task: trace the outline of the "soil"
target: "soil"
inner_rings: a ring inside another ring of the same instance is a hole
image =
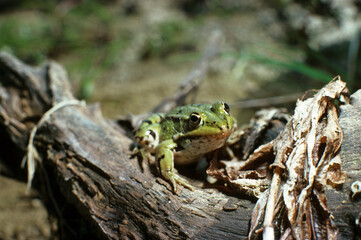
[[[20,240],[35,240],[50,239],[51,235],[49,222],[48,219],[48,215],[41,201],[33,190],[30,194],[26,194],[26,184],[0,175],[0,187],[1,191],[0,212],[0,239],[3,240],[9,239]]]

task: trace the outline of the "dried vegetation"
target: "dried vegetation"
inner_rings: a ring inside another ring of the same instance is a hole
[[[339,151],[343,138],[343,134],[338,122],[339,106],[349,103],[349,95],[346,83],[337,78],[316,93],[314,97],[298,101],[294,114],[277,138],[258,147],[249,157],[244,150],[238,158],[247,159],[243,161],[234,160],[230,161],[213,162],[208,170],[209,174],[228,183],[246,193],[259,198],[253,211],[249,236],[252,239],[260,237],[263,232],[263,239],[272,239],[275,235],[283,239],[336,239],[338,230],[332,221],[332,216],[327,207],[327,200],[324,192],[327,187],[337,188],[345,182],[345,174],[341,169],[341,160]],[[264,114],[262,118],[265,124],[260,126],[268,126],[272,120],[279,119],[280,113],[272,115]],[[265,129],[256,124],[252,129]],[[251,134],[247,133],[249,139],[254,139]],[[283,120],[288,119],[284,115]],[[263,131],[255,131],[259,133]]]

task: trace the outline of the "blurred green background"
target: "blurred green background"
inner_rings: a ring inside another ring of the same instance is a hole
[[[67,70],[75,95],[90,102],[100,102],[105,116],[112,119],[130,113],[137,114],[147,112],[165,98],[173,95],[182,81],[199,61],[210,37],[215,30],[223,36],[219,46],[220,54],[211,64],[210,69],[195,99],[196,102],[212,102],[223,99],[233,106],[232,111],[241,124],[246,123],[257,108],[242,109],[242,104],[236,104],[248,99],[266,98],[276,96],[301,95],[307,90],[320,88],[339,74],[353,92],[360,88],[359,48],[360,40],[360,1],[323,1],[255,0],[251,1],[223,0],[146,0],[35,0],[31,1],[17,0],[0,0],[0,50],[9,52],[31,65],[39,65],[46,61],[55,60]],[[50,227],[46,215],[35,193],[25,197],[25,185],[0,177],[1,195],[9,196],[0,203],[0,239],[50,239]],[[293,108],[296,99],[292,98],[284,104],[275,106]],[[37,221],[30,220],[37,213]]]

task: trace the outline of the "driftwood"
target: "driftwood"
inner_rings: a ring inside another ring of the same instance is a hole
[[[174,195],[170,190],[168,183],[159,178],[153,168],[147,168],[135,158],[130,157],[130,146],[132,141],[125,131],[114,122],[103,118],[97,104],[88,106],[66,106],[53,113],[39,128],[33,142],[42,161],[37,164],[33,187],[38,189],[50,214],[57,219],[57,231],[63,239],[93,238],[106,239],[245,239],[248,235],[249,225],[255,201],[240,195],[220,191],[214,188],[198,188],[193,192],[184,188],[179,195]],[[0,147],[0,171],[4,174],[25,180],[27,172],[19,167],[26,152],[30,132],[46,111],[59,102],[73,99],[65,71],[58,64],[51,62],[37,68],[29,67],[6,53],[0,53],[0,127],[2,135]],[[361,179],[360,148],[360,135],[361,93],[357,92],[351,98],[351,105],[343,106],[340,117],[340,124],[344,132],[344,139],[341,152],[343,170],[347,172],[347,181],[340,190],[330,189],[326,191],[328,207],[339,230],[339,239],[359,239],[359,229],[355,222],[361,209],[360,196],[351,192],[350,187],[353,182]]]

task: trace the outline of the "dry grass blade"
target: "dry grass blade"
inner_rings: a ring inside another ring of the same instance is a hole
[[[36,161],[41,162],[41,159],[34,145],[34,140],[38,129],[43,123],[49,119],[50,115],[62,108],[68,106],[74,105],[85,106],[85,102],[84,102],[77,100],[65,100],[61,102],[60,102],[55,105],[45,113],[39,121],[37,125],[32,129],[27,147],[27,153],[23,160],[21,164],[22,167],[25,167],[25,164],[27,164],[28,176],[27,184],[27,188],[26,192],[29,193],[29,190],[30,191],[36,168]]]

